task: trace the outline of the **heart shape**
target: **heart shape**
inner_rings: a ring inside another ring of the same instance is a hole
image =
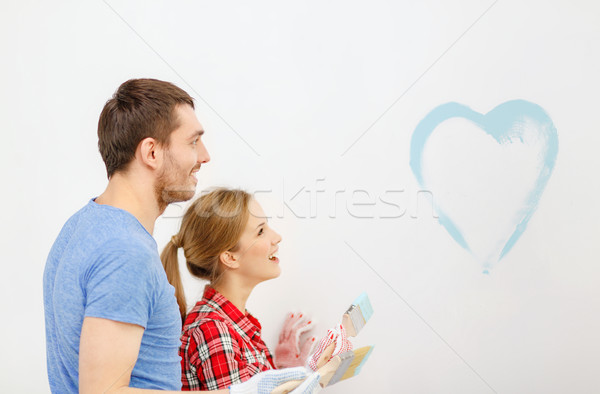
[[[540,164],[535,180],[526,194],[526,198],[515,214],[515,222],[510,224],[510,234],[503,238],[503,243],[500,253],[491,260],[482,261],[486,274],[492,265],[504,257],[513,247],[525,230],[528,223],[536,209],[541,196],[554,167],[558,151],[558,137],[557,132],[548,114],[539,105],[523,100],[512,100],[499,105],[491,111],[484,115],[477,112],[464,105],[452,102],[441,105],[432,110],[424,119],[420,121],[412,135],[410,157],[410,166],[419,184],[425,188],[425,182],[423,174],[423,157],[425,146],[430,137],[438,126],[449,119],[458,118],[465,119],[493,138],[500,145],[511,144],[516,141],[523,142],[526,135],[530,139],[533,134],[541,148]],[[456,223],[456,218],[451,218],[434,200],[434,205],[438,214],[439,221],[458,244],[466,250],[473,254],[463,231]]]

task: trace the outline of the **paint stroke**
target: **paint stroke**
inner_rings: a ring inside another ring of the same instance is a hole
[[[536,209],[544,189],[552,173],[558,153],[558,135],[551,119],[545,111],[539,105],[523,100],[512,100],[499,105],[485,115],[477,112],[464,105],[452,102],[440,105],[431,111],[417,126],[412,136],[410,150],[410,166],[417,180],[422,187],[426,187],[422,169],[423,165],[423,154],[426,143],[438,125],[451,118],[463,118],[471,122],[493,138],[498,144],[509,144],[518,140],[522,142],[526,130],[536,129],[539,138],[543,145],[541,166],[538,177],[532,186],[520,210],[510,236],[502,248],[498,261],[505,257],[519,239]],[[471,250],[463,234],[452,218],[440,209],[434,201],[439,218],[440,223],[460,246],[471,253]],[[485,274],[496,261],[484,261],[483,265]]]

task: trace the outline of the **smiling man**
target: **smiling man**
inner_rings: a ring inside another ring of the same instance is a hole
[[[135,79],[123,83],[104,107],[98,125],[99,150],[106,166],[109,181],[105,191],[72,216],[63,227],[48,256],[44,274],[44,298],[48,371],[51,390],[58,393],[137,392],[141,389],[176,390],[181,389],[181,374],[178,350],[180,345],[181,321],[173,287],[169,284],[158,255],[156,242],[152,236],[156,219],[171,202],[190,200],[194,195],[197,182],[196,173],[211,159],[201,139],[204,132],[194,112],[193,99],[184,91],[170,83],[151,79]],[[284,381],[305,378],[306,372],[301,369],[264,372],[241,384],[230,387],[231,393],[268,392]],[[312,375],[298,392],[311,393],[319,378]]]

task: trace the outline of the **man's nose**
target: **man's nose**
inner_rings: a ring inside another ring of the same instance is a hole
[[[198,151],[199,149],[198,156],[198,163],[206,163],[210,161],[210,156],[204,144],[205,143],[201,143],[199,144],[198,145]]]

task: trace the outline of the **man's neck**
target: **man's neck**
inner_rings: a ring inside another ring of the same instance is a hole
[[[110,178],[107,188],[101,195],[96,198],[95,202],[104,205],[108,205],[125,210],[134,216],[150,234],[153,234],[156,219],[162,212],[157,202],[152,183],[136,181],[134,177],[117,173]]]

